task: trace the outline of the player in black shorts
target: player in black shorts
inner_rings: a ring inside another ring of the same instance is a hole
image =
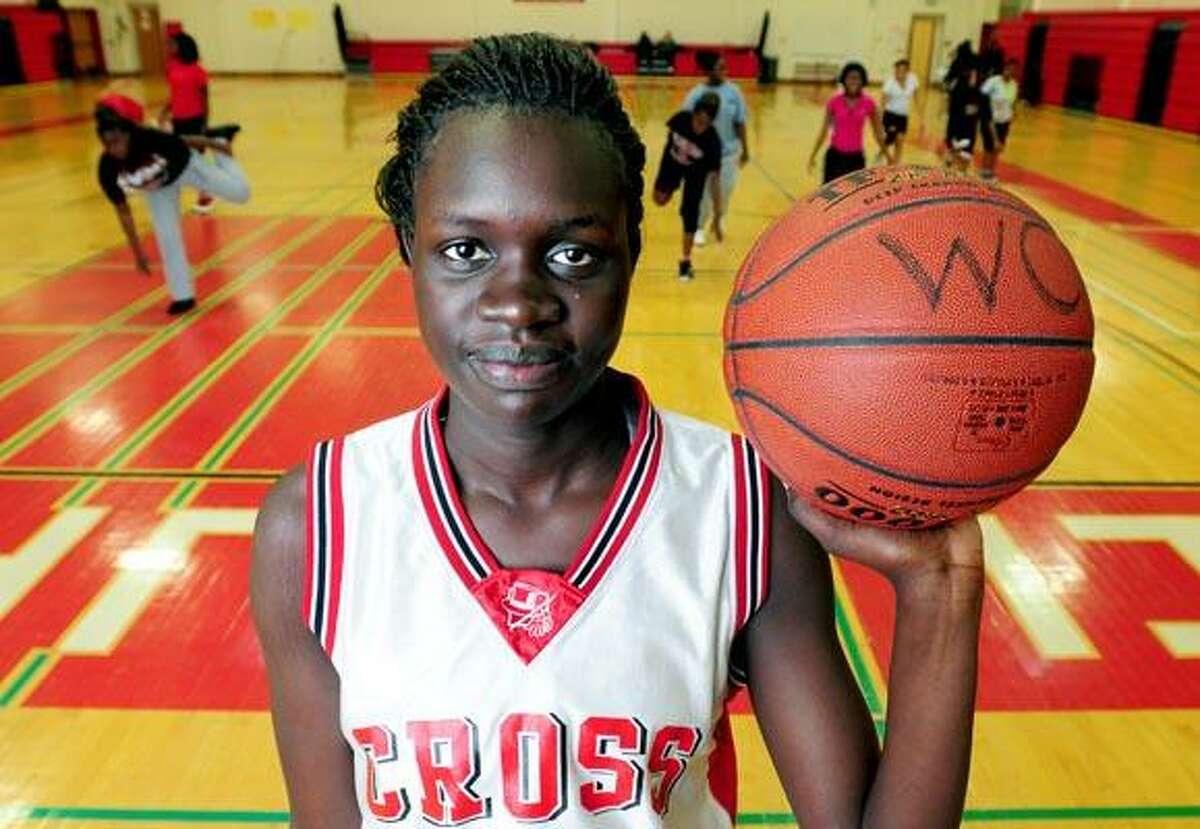
[[[654,186],[653,200],[659,206],[667,204],[681,184],[683,188],[680,210],[683,225],[682,256],[679,265],[679,279],[691,280],[693,273],[690,258],[695,234],[699,226],[700,207],[707,181],[712,196],[714,215],[713,231],[718,241],[723,240],[723,230],[720,220],[723,194],[720,189],[721,141],[712,125],[720,106],[720,98],[712,92],[701,95],[691,111],[680,110],[667,123],[669,131]]]
[[[990,119],[987,97],[980,90],[978,69],[973,65],[969,65],[955,82],[950,93],[946,135],[946,151],[945,162],[947,166],[952,166],[964,173],[971,164],[976,136],[981,122],[987,123]]]

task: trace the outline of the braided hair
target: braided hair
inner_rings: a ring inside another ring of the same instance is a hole
[[[415,231],[414,204],[417,177],[440,128],[454,112],[499,109],[517,114],[563,116],[586,121],[611,155],[616,166],[626,207],[629,246],[634,262],[640,252],[645,148],[622,106],[613,77],[584,47],[547,35],[529,33],[486,37],[475,40],[440,71],[421,85],[416,98],[399,113],[395,133],[396,151],[379,172],[375,188],[377,202],[393,223],[405,261],[409,262],[409,244]]]

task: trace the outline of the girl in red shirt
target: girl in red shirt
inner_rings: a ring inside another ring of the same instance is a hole
[[[208,125],[208,79],[207,72],[199,61],[198,47],[194,39],[186,33],[180,32],[173,35],[168,41],[169,53],[166,70],[166,75],[170,96],[160,115],[160,122],[165,124],[169,121],[172,132],[176,135],[205,136]],[[214,201],[208,193],[200,192],[193,208],[194,212],[203,213],[211,212]]]

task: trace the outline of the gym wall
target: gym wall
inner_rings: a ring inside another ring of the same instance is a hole
[[[343,0],[342,6],[352,37],[364,37],[374,42],[455,42],[484,33],[541,30],[601,43],[632,43],[644,29],[656,40],[669,30],[679,44],[754,46],[764,10],[773,16],[766,52],[779,58],[780,78],[792,77],[797,63],[862,60],[877,78],[907,49],[909,24],[913,14],[940,16],[939,53],[966,38],[977,44],[981,24],[997,19],[1000,0],[582,0],[578,2],[522,2],[518,0],[445,0],[439,3],[412,3],[393,0]],[[177,20],[199,40],[205,65],[214,72],[333,72],[342,70],[332,23],[332,3],[325,0],[159,0],[161,20]],[[136,39],[124,0],[68,0],[67,4],[97,7],[111,71],[137,71]]]

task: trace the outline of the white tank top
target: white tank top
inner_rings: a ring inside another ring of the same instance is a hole
[[[500,566],[462,507],[443,443],[439,415],[445,409],[445,392],[421,408],[316,447],[309,468],[309,546],[304,613],[339,674],[342,731],[354,751],[356,788],[365,828],[394,823],[509,827],[545,821],[555,827],[731,827],[736,813],[736,771],[724,705],[744,674],[734,639],[767,594],[770,486],[768,472],[745,440],[683,416],[657,413],[634,380],[639,407],[634,433],[615,487],[568,571],[512,570]]]

